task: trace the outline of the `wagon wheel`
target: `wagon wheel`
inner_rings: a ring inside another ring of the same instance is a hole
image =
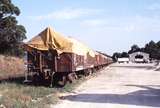
[[[67,77],[66,76],[62,76],[61,81],[58,81],[58,83],[60,86],[64,86],[67,82]]]
[[[92,68],[92,73],[95,73],[96,72],[96,68]]]
[[[92,74],[92,70],[90,69],[88,69],[84,71],[85,76],[90,76]]]
[[[71,72],[73,73],[69,73],[67,76],[67,78],[70,83],[74,82],[74,80],[76,80],[78,78],[76,74],[77,73]]]

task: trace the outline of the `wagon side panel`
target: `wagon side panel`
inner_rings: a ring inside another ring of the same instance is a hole
[[[57,63],[57,72],[71,72],[73,67],[73,57],[71,53],[65,53],[61,54],[58,58]]]

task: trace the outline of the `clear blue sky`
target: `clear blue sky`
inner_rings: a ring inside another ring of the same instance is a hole
[[[99,50],[107,53],[111,54],[116,51],[128,51],[131,45],[138,44],[140,47],[151,40],[158,41],[160,40],[160,0],[12,0],[12,2],[20,8],[21,14],[18,18],[19,23],[25,26],[27,33],[27,37],[29,41],[32,37],[36,35],[44,29],[49,26],[53,27],[57,32],[59,32],[65,36],[70,36],[75,38],[81,41],[86,44],[93,49]]]

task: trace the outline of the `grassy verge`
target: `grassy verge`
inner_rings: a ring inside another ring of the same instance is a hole
[[[5,82],[0,83],[0,106],[5,106],[5,108],[45,108],[49,107],[50,104],[54,104],[58,102],[59,99],[58,94],[67,92],[71,92],[72,91],[79,85],[83,82],[90,78],[91,77],[96,75],[94,73],[92,76],[88,77],[83,77],[79,79],[74,81],[74,82],[70,84],[68,83],[62,88],[52,88],[41,86],[37,86],[25,85],[21,83]]]
[[[0,99],[0,103],[4,105],[7,108],[44,108],[46,104],[52,104],[57,101],[57,90],[53,88],[41,87],[30,86],[24,85],[13,83],[7,83],[5,82],[0,84],[0,92],[1,96]],[[54,97],[48,97],[46,96],[50,94],[54,94],[56,96]],[[42,98],[43,96],[44,98],[44,99]]]

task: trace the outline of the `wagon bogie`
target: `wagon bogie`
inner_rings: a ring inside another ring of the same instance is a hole
[[[75,81],[78,77],[75,72],[72,72],[68,74],[67,77],[68,81],[71,83]]]

